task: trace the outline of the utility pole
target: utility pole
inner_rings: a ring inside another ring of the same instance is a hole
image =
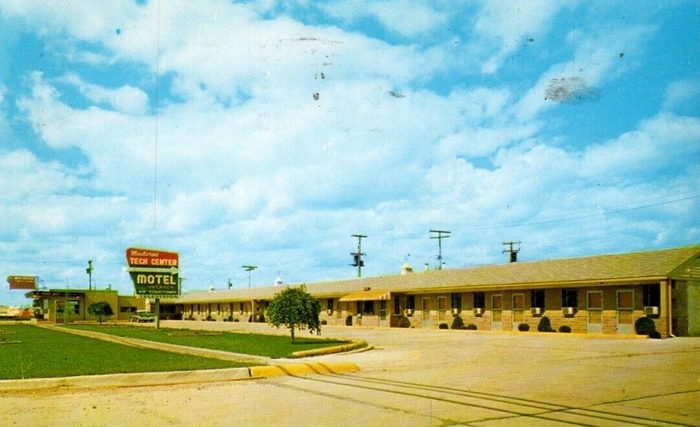
[[[251,286],[251,279],[252,271],[258,268],[257,266],[253,265],[243,265],[242,268],[249,273],[249,289]]]
[[[521,242],[519,241],[515,242],[513,241],[509,241],[507,242],[503,242],[503,246],[508,246],[508,248],[502,250],[502,254],[507,252],[510,254],[509,257],[510,263],[513,263],[517,261],[517,254],[520,250],[519,246]],[[514,249],[514,245],[518,245],[518,247]]]
[[[361,244],[362,238],[366,238],[368,236],[361,234],[352,234],[352,237],[356,237],[358,240],[357,252],[352,252],[349,254],[353,255],[354,262],[351,266],[356,266],[358,270],[358,277],[361,277],[361,270],[364,265],[364,261],[362,260],[362,256],[367,254],[362,252],[361,248]]]
[[[92,284],[92,280],[93,264],[92,266],[93,261],[89,259],[88,263],[88,267],[86,268],[86,272],[89,276],[89,290],[92,290],[92,287],[91,282]]]
[[[431,235],[431,239],[438,239],[438,249],[439,249],[437,258],[438,262],[438,270],[442,270],[442,264],[443,266],[442,258],[442,254],[441,243],[442,239],[449,238],[451,231],[441,230],[428,230],[432,233],[438,233],[435,235]]]

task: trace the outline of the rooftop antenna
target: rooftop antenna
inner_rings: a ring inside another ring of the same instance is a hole
[[[251,281],[252,271],[258,268],[256,265],[243,265],[242,268],[249,273],[249,289],[251,286]]]
[[[442,264],[443,266],[442,257],[442,252],[441,243],[442,239],[449,238],[451,231],[441,230],[428,230],[432,233],[436,233],[438,235],[431,235],[430,239],[438,239],[438,254],[437,258],[438,262],[438,270],[442,270]]]
[[[354,262],[350,265],[357,267],[358,271],[357,275],[361,278],[361,270],[364,265],[364,261],[362,260],[362,256],[367,254],[362,252],[361,247],[361,243],[362,239],[368,237],[367,235],[359,234],[352,234],[352,237],[356,237],[358,240],[357,252],[352,252],[349,254],[353,255]]]
[[[508,248],[502,250],[502,254],[507,252],[510,254],[509,257],[510,263],[518,262],[517,261],[517,254],[520,250],[519,246],[521,242],[519,241],[516,242],[512,241],[507,241],[509,242],[505,242],[501,243],[505,246],[508,246]],[[514,249],[514,245],[518,245],[518,247]]]

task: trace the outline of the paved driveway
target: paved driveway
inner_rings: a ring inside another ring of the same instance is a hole
[[[365,339],[376,347],[368,352],[318,357],[313,360],[353,361],[363,369],[355,374],[331,376],[279,377],[260,380],[87,391],[61,391],[0,395],[0,413],[7,413],[4,424],[23,423],[33,425],[112,425],[128,423],[132,425],[174,424],[179,425],[401,425],[555,425],[561,423],[585,425],[639,425],[700,424],[700,338],[680,338],[665,340],[590,338],[560,334],[516,334],[442,330],[352,329],[341,327],[324,327],[323,336]],[[210,322],[163,322],[165,326],[271,331],[266,325],[244,325]]]

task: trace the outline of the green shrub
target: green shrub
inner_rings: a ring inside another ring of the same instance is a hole
[[[398,321],[396,325],[400,328],[409,328],[410,326],[410,320],[405,316],[401,316]]]
[[[522,332],[530,331],[529,330],[530,328],[528,324],[526,323],[520,323],[518,326],[518,330]]]
[[[464,327],[464,323],[463,319],[459,316],[458,315],[454,317],[451,327],[451,329],[463,329]]]
[[[468,325],[467,325],[465,329],[470,330],[477,330],[477,326],[474,324],[470,324]]]
[[[657,331],[655,330],[649,333],[649,337],[653,339],[658,339],[662,338],[661,334]]]
[[[562,333],[571,333],[571,329],[570,327],[566,325],[563,325],[559,327],[559,332]]]
[[[642,317],[637,319],[634,324],[635,332],[640,335],[650,335],[651,333],[656,331],[655,324],[652,318],[646,317]]]
[[[550,320],[547,316],[543,316],[540,320],[538,324],[537,329],[539,332],[554,332],[554,329],[552,329]]]
[[[447,323],[440,323],[439,325],[439,329],[448,329],[448,327]]]

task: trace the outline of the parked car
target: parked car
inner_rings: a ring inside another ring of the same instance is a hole
[[[155,320],[155,314],[149,311],[145,310],[138,310],[135,314],[130,316],[129,321],[132,322],[140,323],[145,322],[154,322]]]

